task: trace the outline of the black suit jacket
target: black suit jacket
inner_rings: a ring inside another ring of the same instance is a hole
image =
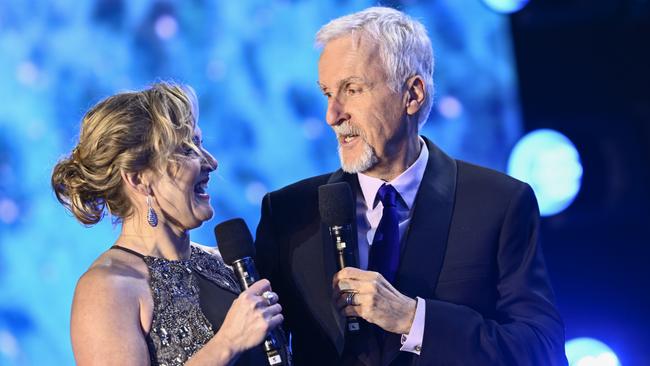
[[[413,214],[402,251],[395,287],[402,293],[413,298],[417,296],[426,299],[426,315],[422,348],[420,356],[400,351],[400,337],[394,333],[381,339],[381,348],[369,341],[356,352],[355,361],[340,358],[345,344],[344,319],[337,312],[332,301],[332,278],[336,270],[334,249],[326,228],[321,224],[318,209],[318,186],[346,180],[357,194],[361,194],[356,176],[339,171],[301,181],[265,195],[256,240],[256,262],[263,277],[270,279],[284,309],[286,331],[291,332],[294,357],[297,365],[335,365],[344,363],[378,365],[565,365],[563,323],[553,303],[553,295],[537,238],[539,219],[538,206],[531,188],[526,184],[494,171],[452,159],[425,138],[430,153],[425,173],[416,197]]]

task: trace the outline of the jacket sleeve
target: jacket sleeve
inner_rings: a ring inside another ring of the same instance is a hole
[[[279,250],[277,246],[271,212],[271,196],[268,192],[263,198],[261,212],[261,217],[256,232],[255,246],[256,252],[255,259],[255,263],[261,278],[265,278],[269,280],[274,291],[277,292],[280,284],[279,271]]]
[[[447,365],[566,365],[567,361],[564,352],[564,326],[553,302],[554,298],[547,274],[540,246],[538,242],[539,214],[537,202],[531,188],[524,183],[512,198],[502,223],[497,254],[498,272],[496,314],[495,319],[488,319],[470,307],[433,299],[426,299],[425,325],[421,355],[415,360],[417,365],[442,364]]]
[[[256,249],[255,260],[256,267],[261,277],[269,280],[273,291],[277,293],[279,297],[279,302],[284,305],[285,284],[281,277],[280,266],[280,251],[276,234],[277,226],[273,224],[273,219],[271,205],[271,193],[267,193],[264,197],[262,203],[262,209],[260,221],[257,227],[255,245]],[[291,332],[290,323],[285,321],[282,325],[276,332],[282,339],[282,343],[290,347],[287,332]],[[288,358],[289,349],[285,348],[283,355]]]

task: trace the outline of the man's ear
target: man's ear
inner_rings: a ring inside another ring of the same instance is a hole
[[[121,176],[128,190],[141,194],[145,196],[151,194],[150,175],[146,172],[128,172],[122,171]]]
[[[408,115],[415,115],[421,108],[425,101],[427,92],[425,83],[422,77],[418,75],[414,75],[407,80],[406,85],[406,91],[405,95],[406,111]]]

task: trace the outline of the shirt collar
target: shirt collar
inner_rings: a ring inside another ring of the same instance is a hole
[[[413,207],[416,195],[424,174],[429,155],[428,149],[423,139],[419,137],[421,148],[420,154],[414,163],[401,174],[390,182],[386,182],[378,178],[372,177],[361,173],[357,173],[360,186],[368,209],[375,208],[375,200],[378,190],[383,184],[387,183],[393,186],[399,194],[409,210]]]

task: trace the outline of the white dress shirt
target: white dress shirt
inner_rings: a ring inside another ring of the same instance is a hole
[[[424,174],[429,155],[424,139],[420,138],[421,151],[417,159],[407,170],[389,182],[360,173],[357,173],[362,195],[357,195],[356,210],[357,216],[359,267],[367,271],[370,251],[375,233],[383,213],[383,205],[377,197],[378,190],[384,184],[391,184],[399,194],[397,201],[400,245],[403,247],[407,230],[413,214],[413,207],[416,195]],[[402,346],[399,350],[420,354],[424,328],[425,312],[425,301],[418,297],[415,317],[408,335],[402,335]]]

